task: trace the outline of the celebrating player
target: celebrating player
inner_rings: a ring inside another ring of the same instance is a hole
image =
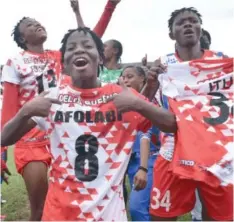
[[[15,117],[4,126],[1,139],[2,145],[8,145],[13,144],[29,131],[37,125],[42,129],[46,130],[50,135],[50,152],[52,156],[52,160],[49,189],[43,213],[43,220],[103,220],[107,221],[116,220],[127,220],[122,187],[123,177],[126,171],[132,147],[137,131],[146,131],[151,125],[150,121],[164,131],[169,132],[176,132],[175,117],[169,112],[146,101],[136,92],[131,92],[121,81],[121,86],[115,85],[107,85],[101,88],[97,88],[97,82],[98,68],[104,59],[103,44],[95,33],[86,28],[80,28],[76,30],[72,30],[64,36],[61,49],[63,63],[72,78],[72,85],[51,89],[47,95],[37,97],[24,105]],[[125,112],[131,110],[136,112]]]
[[[16,114],[20,107],[40,93],[49,88],[57,86],[57,80],[59,79],[64,83],[70,81],[70,78],[64,75],[60,76],[61,71],[60,62],[61,59],[59,51],[45,50],[43,46],[47,38],[47,33],[44,27],[37,21],[31,18],[23,17],[17,24],[14,29],[12,34],[15,42],[23,51],[18,54],[14,57],[8,60],[7,64],[4,67],[2,80],[4,83],[3,106],[2,115],[2,126]],[[49,142],[46,134],[37,129],[33,129],[16,144],[15,149],[15,162],[17,170],[23,177],[25,182],[29,197],[31,210],[30,220],[40,220],[41,218],[44,202],[48,187],[48,180],[47,169],[51,161],[51,156],[48,151]]]
[[[157,75],[166,71],[166,65],[169,64],[198,59],[217,59],[225,57],[221,52],[215,52],[201,49],[200,45],[201,27],[202,21],[200,13],[195,8],[183,8],[173,12],[168,22],[171,39],[176,41],[176,52],[162,57],[155,62],[155,66],[151,70],[151,75],[147,84],[153,86],[157,86],[152,89],[148,88],[148,96],[152,98],[158,89],[158,82],[156,85],[152,75],[157,76]],[[164,134],[163,141],[159,156],[154,167],[154,174],[157,175],[154,179],[153,188],[158,191],[153,192],[151,196],[158,197],[159,204],[162,200],[165,201],[165,194],[169,191],[171,195],[170,200],[171,207],[169,212],[167,211],[163,204],[156,205],[152,198],[151,213],[153,216],[153,220],[174,220],[178,216],[182,215],[192,210],[195,200],[195,189],[194,182],[190,180],[183,180],[168,172],[173,157],[174,149],[174,134]],[[203,217],[204,220],[212,219],[221,220],[231,220],[233,211],[232,210],[232,186],[215,188],[209,187],[205,195],[203,195],[205,209]],[[167,96],[161,95],[162,103],[165,108],[169,108]],[[205,186],[206,185],[198,187],[204,192]],[[181,199],[177,198],[179,197],[184,197]],[[219,207],[221,206],[226,206],[223,208]],[[160,193],[162,195],[156,196]]]

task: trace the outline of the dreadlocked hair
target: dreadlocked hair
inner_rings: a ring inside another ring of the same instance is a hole
[[[187,7],[189,8],[183,7],[185,8],[182,8],[178,10],[176,10],[172,12],[169,20],[168,21],[168,27],[170,32],[172,32],[172,27],[176,17],[180,14],[186,11],[191,12],[195,14],[196,14],[199,19],[199,20],[202,25],[202,15],[198,12],[196,8],[192,7]]]
[[[97,48],[98,53],[102,60],[104,60],[104,46],[102,41],[93,31],[86,27],[80,27],[76,29],[68,30],[68,31],[64,36],[61,42],[62,44],[61,49],[60,47],[61,57],[61,64],[65,63],[64,62],[64,56],[66,49],[67,41],[71,34],[77,31],[79,32],[83,31],[85,34],[89,33],[94,41]],[[103,70],[103,65],[100,65],[101,70]],[[99,67],[98,69],[98,77],[99,75]]]
[[[16,42],[18,47],[22,48],[23,50],[27,50],[27,48],[25,44],[20,41],[21,35],[19,29],[19,27],[22,21],[24,21],[24,20],[29,18],[27,17],[23,17],[16,25],[13,30],[11,36],[13,36],[14,41]]]
[[[121,63],[121,58],[123,51],[123,49],[122,44],[117,40],[113,39],[111,40],[113,43],[113,48],[118,49],[118,51],[116,57],[117,62],[119,62],[120,61]]]

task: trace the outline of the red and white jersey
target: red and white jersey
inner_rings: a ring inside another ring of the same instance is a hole
[[[7,61],[7,64],[4,66],[2,76],[2,82],[6,82],[14,84],[19,86],[19,99],[18,97],[19,108],[23,106],[27,102],[32,99],[40,93],[52,87],[56,87],[58,78],[61,72],[60,61],[60,52],[56,51],[46,51],[42,54],[37,54],[26,51],[23,51]],[[38,129],[34,129],[27,134],[16,144],[20,144],[20,142],[41,142],[47,140],[44,132],[40,132]]]
[[[48,118],[33,117],[33,119],[41,129],[45,130],[49,133],[50,137],[52,160],[49,189],[43,215],[43,220],[50,220],[59,221],[63,220],[94,221],[126,221],[127,219],[123,194],[123,178],[126,171],[131,153],[131,149],[137,133],[137,131],[146,131],[152,124],[138,113],[132,112],[122,114],[117,112],[113,102],[106,103],[107,98],[111,97],[121,91],[121,86],[109,84],[101,88],[91,89],[80,89],[69,86],[62,86],[58,89],[52,88],[48,97],[53,98],[58,98],[62,103],[62,105],[53,104]],[[137,92],[132,91],[141,97]]]
[[[233,117],[234,100],[233,93],[234,88],[233,81],[233,58],[226,59],[206,60],[197,60],[176,64],[168,65],[166,75],[160,75],[159,78],[163,93],[167,96],[170,108],[175,115],[177,120],[177,129],[175,149],[173,156],[172,165],[173,173],[183,177],[204,182],[214,186],[233,184],[233,179],[234,147],[233,136],[234,130],[233,126],[234,122]]]
[[[161,135],[162,143],[160,150],[160,155],[167,160],[170,161],[172,160],[174,151],[174,145],[175,147],[174,140],[175,142],[174,134],[168,133],[163,133],[162,131]],[[165,56],[160,57],[161,63],[166,66],[170,64],[174,64],[184,62],[178,57],[177,53],[173,53]],[[209,51],[211,50],[205,50],[202,58],[200,59],[207,59],[205,60],[214,59],[219,59],[224,57],[223,53],[219,52]],[[170,110],[170,108],[167,97],[165,96],[161,90],[160,89],[156,95],[157,99],[160,98],[159,103],[165,108]]]

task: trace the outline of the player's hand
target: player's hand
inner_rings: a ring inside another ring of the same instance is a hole
[[[121,0],[110,0],[110,2],[114,5],[115,5],[119,4]]]
[[[70,0],[70,3],[72,8],[75,13],[79,11],[79,4],[78,0]]]
[[[147,53],[142,59],[142,66],[145,66],[146,68],[147,64]]]
[[[61,102],[57,99],[48,98],[44,97],[48,94],[48,92],[44,92],[30,101],[23,106],[24,112],[30,117],[36,116],[43,117],[47,117],[49,114],[50,109],[53,103],[54,104],[59,104],[60,106]]]
[[[156,60],[153,65],[148,72],[147,84],[152,85],[150,84],[158,83],[158,75],[166,72],[167,68],[163,65],[162,65],[160,60]]]
[[[121,85],[122,90],[119,94],[114,96],[111,98],[107,100],[107,102],[112,101],[113,101],[114,104],[119,112],[125,112],[134,111],[136,107],[136,102],[138,99],[138,97],[132,93],[130,89],[126,86],[125,85],[122,78],[120,76],[119,83],[120,87]]]
[[[146,187],[147,183],[147,173],[140,169],[139,169],[134,178],[134,189],[138,191],[144,189]]]
[[[11,176],[11,174],[6,165],[5,161],[3,160],[1,160],[1,176],[3,180],[6,184],[10,184],[8,183],[8,179],[7,175]]]

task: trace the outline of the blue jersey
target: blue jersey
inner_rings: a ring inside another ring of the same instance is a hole
[[[157,128],[153,126],[153,127],[148,130],[147,133],[138,132],[136,139],[133,145],[133,151],[131,152],[136,152],[140,153],[140,142],[142,138],[144,138],[150,140],[150,152],[154,151],[155,152],[159,151],[161,144],[159,137],[160,136],[160,132]]]

